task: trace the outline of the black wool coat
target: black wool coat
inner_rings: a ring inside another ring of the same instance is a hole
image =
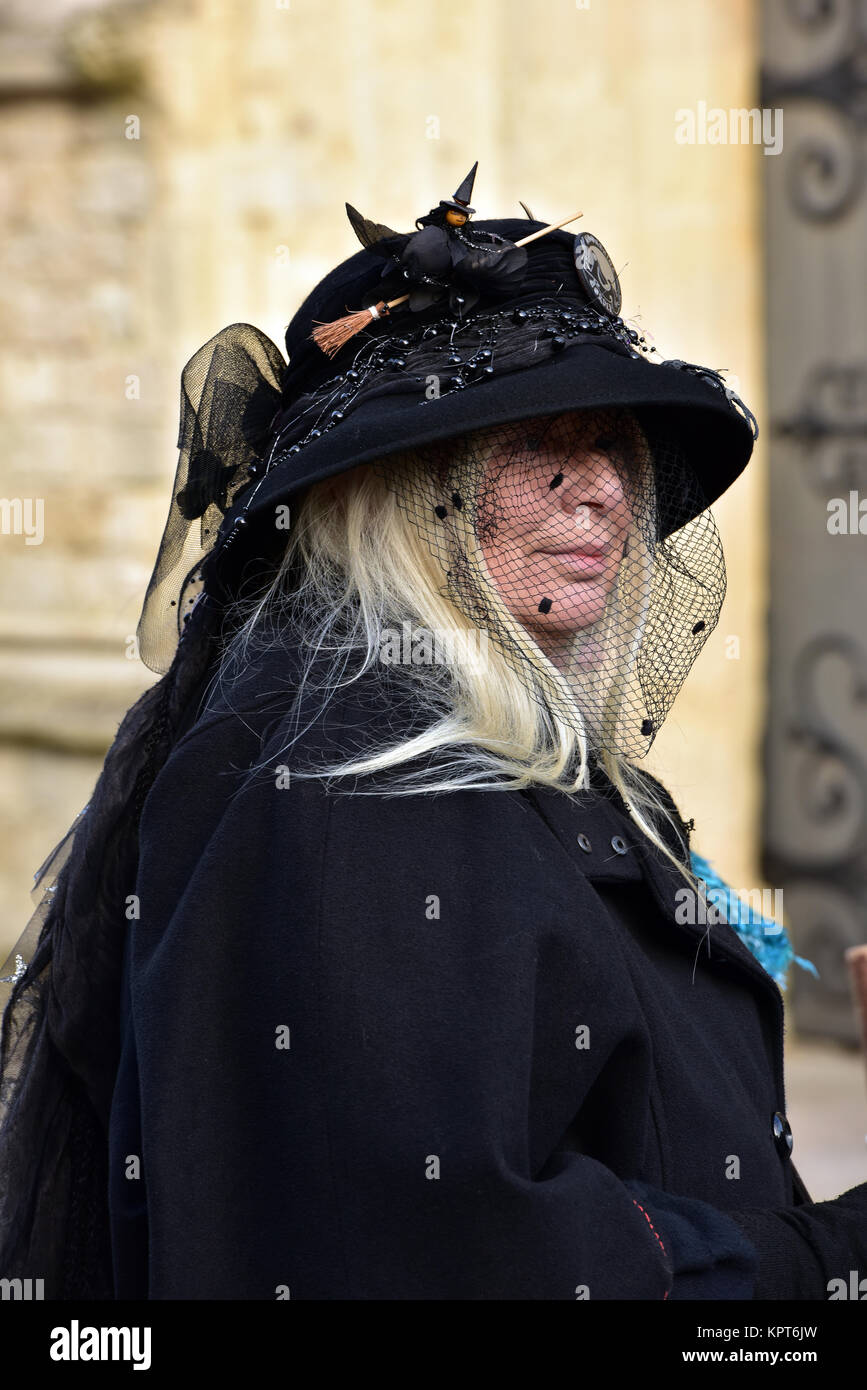
[[[675,894],[685,884],[630,820],[600,773],[593,792],[469,790],[409,797],[364,794],[382,783],[366,778],[325,784],[292,776],[292,767],[358,751],[367,734],[400,727],[401,709],[367,679],[338,697],[287,758],[278,678],[265,662],[241,693],[218,702],[187,729],[157,778],[144,805],[124,964],[123,1048],[110,1125],[110,1206],[116,1297],[145,1299],[531,1299],[826,1298],[825,1281],[866,1248],[864,1216],[808,1200],[786,1143],[782,996],[731,926],[678,925]]]

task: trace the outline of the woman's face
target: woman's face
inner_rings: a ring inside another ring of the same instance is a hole
[[[621,410],[573,412],[485,430],[484,445],[491,450],[483,485],[482,550],[492,579],[511,612],[543,648],[561,648],[579,630],[596,622],[602,615],[622,559],[632,513],[622,479],[624,461],[634,455],[636,424]],[[494,524],[489,529],[483,524],[488,509]]]

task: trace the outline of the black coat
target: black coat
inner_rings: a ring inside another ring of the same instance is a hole
[[[773,1119],[784,1114],[782,996],[731,926],[678,925],[674,916],[679,879],[601,782],[576,804],[560,792],[475,790],[409,797],[347,794],[374,783],[323,784],[280,776],[284,738],[274,680],[256,676],[240,715],[219,704],[184,734],[146,799],[126,952],[124,1044],[111,1118],[111,1222],[118,1298],[491,1299],[826,1297],[825,1280],[867,1249],[864,1217],[810,1201]],[[352,753],[385,708],[360,685],[314,724],[292,757]]]

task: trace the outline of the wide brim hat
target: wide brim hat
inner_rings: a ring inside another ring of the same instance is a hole
[[[190,608],[209,579],[231,590],[247,557],[279,543],[279,509],[290,509],[307,487],[359,465],[491,426],[589,408],[631,407],[651,440],[663,438],[689,461],[690,483],[660,513],[661,538],[684,526],[730,487],[749,462],[758,432],[755,418],[715,369],[677,359],[659,360],[642,333],[616,312],[621,294],[609,260],[601,283],[586,272],[588,246],[604,252],[597,238],[518,218],[473,221],[456,233],[427,227],[415,237],[441,237],[455,263],[443,271],[441,258],[427,279],[411,256],[413,237],[367,222],[364,248],[338,265],[307,296],[285,331],[288,364],[272,341],[250,325],[231,325],[202,348],[184,371],[179,462],[172,502],[183,504],[181,516],[170,516],[140,623],[140,648],[147,665],[164,670]],[[326,352],[312,335],[349,315],[353,331],[336,351]],[[498,351],[498,329],[509,330],[510,351]],[[407,301],[384,313],[381,306],[402,296]],[[542,234],[516,253],[515,245],[535,233]]]

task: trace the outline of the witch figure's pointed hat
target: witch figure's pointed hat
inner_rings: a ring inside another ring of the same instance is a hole
[[[455,192],[453,199],[449,200],[440,200],[439,207],[459,212],[470,217],[476,210],[468,204],[471,197],[476,173],[478,166],[477,160],[458,188]]]

